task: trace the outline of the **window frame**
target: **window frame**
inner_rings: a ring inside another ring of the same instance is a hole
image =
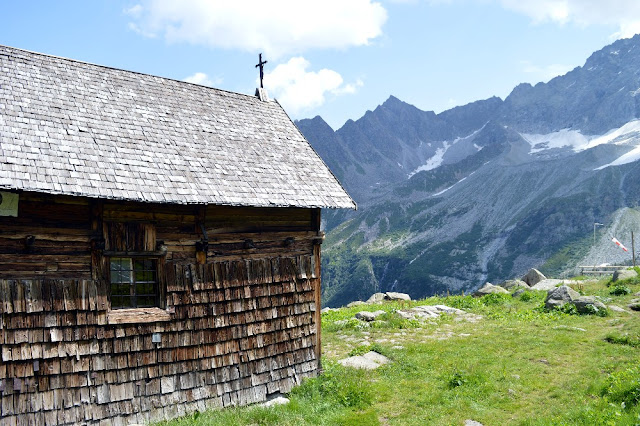
[[[109,298],[110,310],[115,311],[120,311],[130,309],[150,309],[157,308],[164,309],[166,304],[164,287],[161,278],[161,260],[160,256],[138,255],[133,255],[130,253],[112,253],[107,258],[107,266],[108,270],[107,279],[107,283],[109,287]],[[113,282],[113,276],[112,261],[116,259],[129,260],[130,269],[122,269],[121,272],[129,272],[130,278],[130,282],[123,281],[119,282]],[[113,291],[113,286],[120,284],[129,286],[130,292],[129,296],[122,294],[115,296],[120,297],[124,300],[128,297],[132,304],[128,305],[119,304],[115,307],[113,301],[114,296]],[[136,272],[151,272],[153,279],[141,282],[135,279]],[[138,284],[149,284],[150,282],[153,286],[152,293],[144,293],[140,294],[138,291]],[[137,299],[140,297],[154,297],[154,304],[140,306]],[[136,270],[135,266],[136,261],[143,261],[147,260],[152,261],[152,266]]]

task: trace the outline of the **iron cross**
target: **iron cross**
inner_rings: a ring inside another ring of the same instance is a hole
[[[266,61],[262,61],[262,55],[260,52],[259,57],[259,64],[255,65],[255,67],[260,69],[260,87],[263,88],[264,67],[264,63],[265,64],[268,62]]]

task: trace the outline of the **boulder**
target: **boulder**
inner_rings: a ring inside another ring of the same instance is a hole
[[[531,289],[536,290],[546,291],[551,290],[557,287],[559,286],[557,285],[563,284],[563,281],[558,279],[544,279],[535,284],[536,285],[531,286]]]
[[[348,308],[352,308],[350,307],[365,305],[366,303],[362,301],[354,301],[348,304],[347,305]]]
[[[380,303],[385,300],[385,293],[381,293],[377,292],[379,293],[375,293],[372,295],[370,297],[366,302],[367,304]]]
[[[551,309],[562,306],[567,303],[571,303],[580,297],[579,293],[574,290],[566,285],[561,286],[548,291],[547,297],[545,301],[545,309]]]
[[[483,287],[475,291],[473,294],[474,297],[479,297],[490,294],[509,294],[509,292],[505,289],[499,286],[496,286],[492,284],[487,282]]]
[[[619,280],[623,280],[631,278],[635,278],[639,276],[638,275],[636,271],[632,269],[627,269],[623,270],[619,270],[615,271],[612,278],[612,282],[615,282]]]
[[[536,269],[532,268],[522,277],[522,281],[523,281],[528,285],[532,287],[533,286],[539,282],[546,279],[546,275],[545,277],[541,272]]]
[[[385,294],[385,298],[386,300],[399,301],[411,301],[411,298],[408,294],[395,292],[386,292]]]
[[[513,290],[522,288],[523,289],[529,289],[530,287],[527,283],[521,280],[515,279],[513,280],[509,280],[502,283],[499,286],[504,288],[508,290]]]
[[[362,311],[355,314],[355,318],[360,320],[369,322],[373,321],[378,317],[381,315],[385,314],[385,311],[381,310],[379,310],[374,312]]]
[[[584,314],[590,314],[597,313],[601,311],[606,311],[606,306],[602,302],[598,301],[595,297],[591,296],[581,296],[573,300],[573,304],[575,305],[578,312]]]

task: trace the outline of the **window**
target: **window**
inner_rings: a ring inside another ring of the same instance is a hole
[[[159,307],[160,297],[157,275],[157,260],[145,258],[112,257],[110,260],[110,277],[111,305],[112,309],[151,307]]]

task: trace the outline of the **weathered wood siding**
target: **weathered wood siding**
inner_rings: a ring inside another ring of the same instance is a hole
[[[121,424],[161,419],[208,408],[264,401],[270,394],[287,392],[302,379],[317,373],[319,354],[319,248],[318,243],[319,211],[307,209],[263,209],[204,206],[157,206],[21,194],[18,218],[0,217],[0,341],[2,345],[0,369],[0,424],[75,424],[90,423]],[[104,253],[162,251],[158,263],[166,310],[142,309],[125,316],[110,310]],[[205,226],[209,245],[205,262],[197,262],[195,243],[203,239],[201,223]]]

